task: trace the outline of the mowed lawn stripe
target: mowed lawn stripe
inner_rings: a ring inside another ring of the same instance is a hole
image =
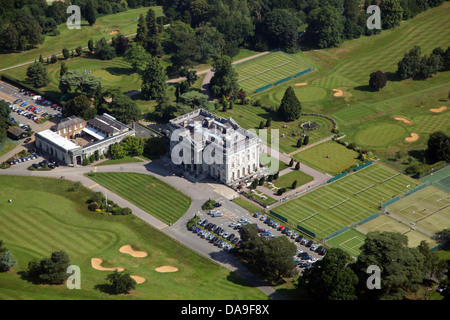
[[[5,215],[2,219],[7,221],[9,226],[14,226],[14,230],[21,236],[20,238],[24,240],[37,251],[41,252],[41,249],[49,252],[55,249],[59,250],[60,248],[80,256],[82,253],[72,246],[72,243],[65,241],[64,235],[59,234],[55,228],[48,227],[48,229],[34,221],[28,219],[24,216]],[[50,243],[55,244],[55,246],[49,246]],[[55,248],[58,243],[59,248]]]
[[[157,218],[166,223],[175,223],[188,209],[191,203],[191,199],[174,188],[155,178],[149,175],[134,173],[97,173],[90,178],[133,203],[137,206],[146,211]]]
[[[148,197],[148,193],[152,193],[154,190],[147,190],[143,189],[141,190],[137,190],[137,194],[142,197],[140,201],[138,201],[139,206],[145,207],[148,212],[152,214],[155,212],[159,215],[164,215],[168,219],[174,219],[178,216],[176,214],[172,214],[172,212],[166,212],[165,208],[170,207],[173,201],[177,202],[178,201],[182,200],[180,196],[177,197],[177,194],[174,194],[173,197],[168,193],[155,193],[155,197],[156,195],[160,201],[160,206],[156,207],[150,204],[145,201],[146,197]],[[145,185],[145,176],[135,179],[135,183],[130,180],[128,181],[124,181],[124,187],[127,186],[132,189],[135,185],[136,182],[140,185],[144,185],[146,189],[149,187]],[[121,183],[121,181],[117,180],[117,183]]]

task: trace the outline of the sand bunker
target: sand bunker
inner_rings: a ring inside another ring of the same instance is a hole
[[[403,117],[394,117],[395,120],[402,121],[407,124],[413,124],[411,121]]]
[[[113,35],[119,33],[119,30],[115,30],[113,31],[112,31],[108,34]]]
[[[101,266],[101,265],[103,261],[101,258],[92,258],[91,260],[91,264],[94,269],[102,271],[120,271],[118,272],[124,271],[124,268],[120,267],[106,268]]]
[[[419,135],[416,133],[412,133],[409,135],[411,136],[404,139],[408,142],[413,142],[418,140],[419,139]]]
[[[304,86],[309,84],[307,83],[299,83],[295,84],[295,86]]]
[[[171,266],[160,266],[162,267],[155,268],[155,271],[163,273],[173,272],[177,272],[179,269],[175,267]]]
[[[147,252],[143,251],[134,251],[130,245],[124,245],[118,250],[122,253],[128,254],[134,257],[141,258],[145,257],[148,255]]]
[[[341,90],[337,89],[333,89],[334,93],[335,91],[334,95],[335,97],[339,97],[343,96],[344,92]]]
[[[135,280],[137,284],[140,284],[145,282],[146,280],[145,278],[140,276],[134,275],[130,275],[131,278]]]
[[[438,113],[445,111],[447,108],[447,106],[443,106],[439,108],[434,108],[430,109],[431,112]]]

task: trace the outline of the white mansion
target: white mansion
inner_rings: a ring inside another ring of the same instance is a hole
[[[198,109],[192,112],[171,120],[169,124],[170,132],[170,154],[173,163],[180,166],[194,174],[204,174],[209,175],[228,185],[234,184],[260,174],[259,163],[259,157],[261,142],[257,135],[243,129],[231,118],[227,119],[219,117],[202,109]]]

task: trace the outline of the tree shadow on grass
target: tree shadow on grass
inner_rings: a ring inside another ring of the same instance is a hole
[[[354,87],[355,90],[369,92],[376,92],[378,91],[374,89],[368,85],[364,85],[366,86],[360,86]]]
[[[133,74],[136,73],[133,69],[133,68],[115,67],[108,67],[104,70],[106,71],[112,75],[117,76],[128,75],[128,76]]]
[[[107,294],[112,295],[116,295],[113,290],[113,289],[112,285],[106,283],[104,284],[98,284],[94,286],[94,289]]]

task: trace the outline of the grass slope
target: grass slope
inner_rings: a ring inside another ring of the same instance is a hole
[[[133,216],[104,216],[88,211],[86,202],[92,192],[84,187],[75,193],[66,191],[74,183],[59,179],[28,177],[0,176],[0,237],[18,261],[17,266],[5,273],[0,273],[0,299],[71,300],[86,299],[95,300],[118,299],[150,299],[154,300],[187,299],[201,300],[214,299],[268,299],[264,294],[251,286],[233,273],[200,256]],[[28,261],[50,256],[51,251],[65,250],[71,258],[71,264],[78,265],[81,270],[81,290],[68,290],[65,284],[57,286],[35,285],[21,278],[20,272],[27,270]],[[146,282],[137,286],[136,290],[129,295],[110,295],[102,291],[106,283],[105,278],[109,272],[93,270],[90,261],[94,257],[103,258],[103,266],[118,266],[126,268],[124,272],[146,278]],[[146,258],[139,259],[120,253],[119,248],[126,244],[131,244],[135,250],[143,250],[149,254]],[[169,264],[180,269],[177,273],[158,273],[154,269]],[[13,199],[12,203],[6,202],[9,198]]]

